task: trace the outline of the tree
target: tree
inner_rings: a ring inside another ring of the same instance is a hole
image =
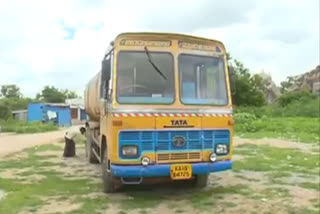
[[[11,112],[8,106],[4,105],[0,103],[0,119],[2,119],[6,120],[11,117]]]
[[[20,88],[17,86],[13,84],[9,85],[2,85],[1,88],[1,96],[8,98],[17,98],[21,97]]]
[[[44,102],[55,103],[63,103],[65,101],[66,97],[65,93],[59,90],[53,86],[45,86],[43,90],[42,89],[41,94],[37,94],[36,99],[46,101]]]
[[[18,110],[27,109],[28,103],[32,102],[33,100],[30,98],[26,98],[23,97],[19,98],[4,98],[0,99],[0,105],[3,105],[8,107],[11,111]]]
[[[65,90],[65,94],[67,99],[79,98],[78,97],[78,95],[73,91]]]
[[[53,86],[45,86],[43,90],[35,96],[37,100],[41,100],[45,102],[54,103],[64,103],[66,99],[76,98],[78,97],[76,93],[72,91],[66,90],[68,89],[63,90],[60,90],[56,88]]]
[[[287,92],[290,87],[295,84],[297,80],[293,77],[288,76],[286,81],[283,81],[279,84],[281,85],[280,92],[283,93]]]
[[[249,69],[245,67],[241,62],[235,59],[231,63],[231,57],[232,56],[228,55],[229,63],[229,69],[231,80],[232,87],[231,87],[233,102],[236,105],[257,106],[261,106],[265,104],[265,99],[263,91],[265,86],[264,87],[263,81],[261,77],[257,75],[251,75]]]

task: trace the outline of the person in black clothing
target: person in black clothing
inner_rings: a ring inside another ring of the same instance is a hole
[[[73,139],[75,135],[75,133],[66,132],[64,137],[65,141],[65,145],[64,150],[63,157],[73,157],[77,154],[76,153],[75,143]],[[80,128],[80,132],[83,136],[85,133],[85,128],[83,127]]]
[[[65,145],[64,150],[63,157],[74,157],[76,154],[75,147],[75,143],[73,139],[72,140],[73,136],[73,135],[69,134],[71,133],[66,132],[64,137],[65,141]]]

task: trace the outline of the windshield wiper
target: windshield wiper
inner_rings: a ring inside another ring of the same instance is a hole
[[[145,46],[144,48],[147,56],[148,58],[149,63],[150,63],[155,70],[166,80],[167,80],[166,76],[161,72],[159,68],[155,65],[151,59],[151,58],[148,48]]]

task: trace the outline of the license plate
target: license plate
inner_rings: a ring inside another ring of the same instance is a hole
[[[192,176],[192,168],[191,164],[173,164],[175,165],[171,165],[170,174],[171,179],[175,180],[179,180],[190,179]]]

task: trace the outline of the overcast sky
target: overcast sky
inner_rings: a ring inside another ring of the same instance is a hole
[[[233,57],[240,60],[254,73],[264,71],[271,74],[277,85],[289,75],[296,75],[310,70],[316,67],[319,63],[319,0],[223,0],[196,0],[192,1],[184,0],[163,0],[159,1],[143,0],[108,0],[104,1],[96,0],[81,0],[29,1],[0,0],[0,84],[17,84],[25,96],[34,96],[46,85],[53,85],[60,88],[66,88],[77,91],[81,95],[86,83],[99,69],[102,57],[110,41],[120,32],[137,31],[152,31],[185,33],[215,39],[221,40]]]

